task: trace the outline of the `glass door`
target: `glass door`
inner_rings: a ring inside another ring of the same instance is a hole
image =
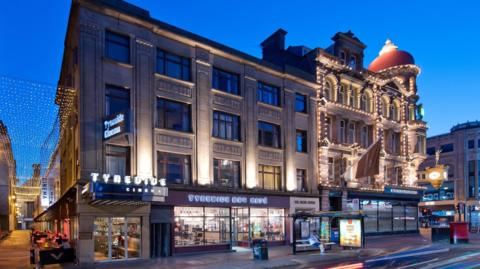
[[[98,217],[94,219],[94,253],[96,261],[109,260],[114,260],[141,257],[141,218],[139,217],[130,218],[120,217]]]

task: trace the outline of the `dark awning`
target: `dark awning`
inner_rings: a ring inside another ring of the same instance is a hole
[[[69,218],[76,215],[76,187],[71,187],[68,191],[63,194],[62,197],[40,214],[34,218],[34,222],[42,222],[51,221],[57,219],[64,219]]]

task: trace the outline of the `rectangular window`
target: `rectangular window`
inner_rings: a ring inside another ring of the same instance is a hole
[[[234,141],[240,141],[240,117],[236,115],[218,111],[213,111],[213,125],[212,136],[223,139]]]
[[[468,149],[473,149],[475,146],[475,141],[473,140],[468,140]]]
[[[239,76],[236,74],[225,71],[214,67],[213,69],[212,82],[212,88],[220,90],[229,93],[237,95],[240,95],[239,88]]]
[[[240,161],[223,160],[219,159],[214,159],[214,178],[215,186],[219,187],[238,188],[240,185]]]
[[[281,178],[281,174],[280,169],[282,168],[278,166],[260,165],[259,164],[258,171],[258,175],[260,187],[267,190],[280,190],[282,189]]]
[[[328,180],[331,182],[333,182],[335,178],[335,167],[334,158],[329,157],[328,160]]]
[[[354,144],[356,140],[355,133],[356,132],[355,129],[355,124],[356,123],[353,122],[349,123],[348,128],[348,143],[350,144]]]
[[[341,120],[340,122],[339,135],[339,142],[341,143],[345,143],[346,141],[346,124],[345,120]]]
[[[162,98],[157,98],[157,127],[167,129],[178,131],[189,132],[191,131],[191,107],[190,105]]]
[[[297,191],[300,192],[307,192],[308,188],[307,187],[307,183],[306,170],[304,169],[297,169],[296,173],[297,183]]]
[[[431,156],[434,155],[435,155],[436,149],[435,147],[428,147],[426,151],[427,154]]]
[[[120,62],[126,63],[130,63],[130,39],[128,36],[115,33],[106,30],[105,35],[105,56],[110,59]]]
[[[117,175],[124,176],[130,174],[130,147],[124,147],[108,145],[106,147],[106,152],[105,156],[106,162],[106,173],[112,175]]]
[[[277,87],[263,83],[264,82],[258,82],[257,96],[257,100],[264,103],[276,106],[280,106],[280,89]]]
[[[455,151],[454,150],[454,146],[453,143],[448,143],[450,144],[441,145],[441,147],[440,147],[442,151],[442,153],[446,153]]]
[[[259,121],[258,124],[258,141],[259,145],[277,148],[281,148],[280,135],[280,127],[277,125],[261,121]]]
[[[157,152],[157,160],[158,178],[161,179],[165,177],[167,184],[190,184],[191,167],[190,160],[190,156],[188,155],[177,154],[164,152]]]
[[[191,81],[191,76],[190,59],[186,57],[179,56],[165,51],[157,48],[157,55],[156,72],[160,74],[164,75],[178,79],[187,81]]]
[[[415,151],[416,153],[425,154],[426,140],[425,135],[422,134],[418,134],[417,137],[417,141]]]
[[[296,130],[296,151],[299,152],[307,152],[307,131],[301,130]]]
[[[306,113],[307,111],[307,99],[306,95],[301,94],[299,93],[295,93],[295,111],[297,112]]]
[[[472,160],[468,161],[468,197],[471,198],[475,197],[475,160]]]
[[[106,103],[105,104],[105,112],[106,116],[114,115],[121,112],[127,112],[130,108],[130,95],[129,90],[121,87],[110,85],[106,85],[105,94],[106,94],[105,99]]]
[[[174,245],[176,247],[185,247],[211,245],[222,244],[230,244],[230,212],[229,208],[205,207],[174,207],[175,230]]]
[[[326,132],[327,137],[331,143],[332,141],[332,133],[331,135],[332,125],[331,127],[332,123],[330,122],[332,122],[330,117],[327,117],[325,118]]]
[[[369,126],[363,126],[361,130],[361,146],[364,148],[368,148],[369,144]]]
[[[94,256],[96,261],[105,260],[113,260],[133,258],[137,258],[141,257],[142,244],[141,235],[141,217],[95,217],[94,220],[93,234],[94,242]]]

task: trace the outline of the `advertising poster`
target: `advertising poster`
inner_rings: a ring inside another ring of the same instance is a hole
[[[340,246],[355,247],[362,247],[362,239],[361,220],[359,219],[340,219]]]

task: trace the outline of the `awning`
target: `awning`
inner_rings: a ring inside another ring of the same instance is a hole
[[[36,217],[34,219],[35,222],[42,222],[64,219],[69,218],[76,215],[76,187],[71,187],[64,195],[53,204],[40,214]]]
[[[367,216],[360,211],[299,211],[301,212],[297,212],[287,215],[290,217],[295,218],[293,219],[300,218],[313,218],[317,217],[320,218],[324,217],[333,218],[362,218]]]

